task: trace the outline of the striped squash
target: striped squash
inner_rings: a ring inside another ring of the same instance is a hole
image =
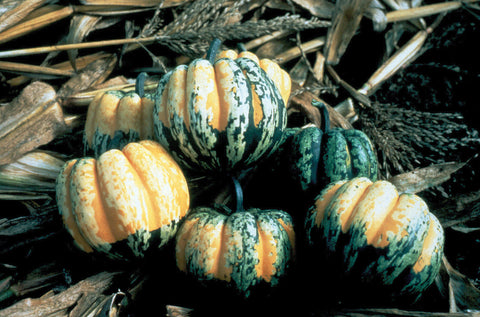
[[[444,236],[442,227],[438,220],[429,210],[425,202],[417,195],[404,193],[399,195],[395,187],[387,181],[372,181],[366,178],[360,177],[348,181],[344,180],[330,184],[322,191],[309,211],[305,222],[306,240],[314,250],[313,254],[320,254],[324,256],[321,261],[328,267],[325,271],[337,278],[337,283],[343,280],[354,285],[360,285],[360,289],[372,288],[371,295],[388,290],[385,294],[406,295],[417,298],[434,280],[439,271],[443,252]]]
[[[202,282],[215,281],[223,284],[243,297],[247,297],[259,287],[274,287],[285,277],[293,259],[295,244],[295,236],[291,217],[284,211],[251,209],[246,211],[232,212],[228,207],[219,205],[214,207],[197,207],[191,211],[177,233],[176,244],[176,254],[177,268]]]
[[[189,207],[189,194],[185,177],[177,164],[164,148],[154,141],[142,141],[126,145],[122,151],[114,149],[101,154],[98,159],[90,158],[73,159],[67,162],[57,179],[56,192],[57,204],[65,226],[72,236],[76,245],[85,252],[99,251],[113,258],[126,258],[143,257],[149,249],[162,247],[174,237],[180,220],[184,218]]]
[[[154,99],[152,94],[146,94],[142,97],[136,92],[108,91],[96,95],[90,104],[88,109],[83,139],[84,147],[84,153],[96,157],[111,149],[122,149],[127,143],[154,138],[152,113],[153,115]]]
[[[286,124],[286,105],[290,92],[291,84],[289,75],[275,63],[269,60],[260,60],[251,52],[242,52],[238,54],[231,50],[215,54],[218,44],[215,40],[205,58],[196,59],[188,65],[180,65],[162,77],[159,82],[155,99],[154,116],[154,131],[156,140],[169,150],[181,165],[187,168],[218,172],[240,170],[250,166],[262,158],[271,154],[279,146]]]
[[[288,152],[289,158],[290,175],[299,186],[305,191],[314,191],[319,188],[322,188],[331,182],[358,177],[366,177],[375,181],[377,178],[378,163],[372,144],[368,137],[360,130],[352,129],[348,130],[339,128],[330,128],[329,115],[325,105],[314,100],[313,104],[321,108],[322,114],[322,129],[310,125],[300,130],[293,138]]]

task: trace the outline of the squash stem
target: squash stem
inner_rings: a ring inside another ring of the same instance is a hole
[[[236,197],[236,208],[235,212],[240,212],[244,211],[243,202],[243,191],[239,182],[236,177],[234,177],[233,175],[232,180],[234,184]]]
[[[247,50],[244,43],[238,43],[237,46],[238,51],[241,52],[246,52]]]
[[[148,76],[146,72],[142,72],[137,76],[135,84],[135,93],[139,95],[141,98],[145,95],[144,88],[145,81]]]
[[[206,55],[206,59],[213,65],[215,61],[215,58],[219,50],[222,43],[222,42],[220,39],[216,38],[214,39],[213,39],[210,45]]]
[[[327,133],[330,129],[330,125],[329,112],[327,107],[323,102],[315,100],[312,100],[312,105],[316,107],[320,110],[321,114],[321,122],[322,126],[321,128],[323,132],[323,133]]]

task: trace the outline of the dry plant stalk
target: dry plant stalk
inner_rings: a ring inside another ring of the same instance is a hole
[[[358,92],[367,96],[372,94],[375,90],[379,88],[381,84],[395,74],[398,70],[412,62],[418,55],[428,35],[427,31],[422,30],[418,32],[403,46],[393,55],[386,61],[383,64],[367,81]]]
[[[57,69],[50,67],[40,66],[28,64],[19,63],[3,61],[0,61],[0,71],[8,71],[18,73],[22,73],[28,75],[28,74],[33,75],[45,75],[44,77],[50,76],[51,77],[56,77],[61,76],[68,77],[73,75],[73,72],[68,70]]]
[[[21,21],[31,12],[37,8],[41,6],[47,2],[47,0],[25,0],[27,1],[22,1],[14,8],[6,12],[0,16],[0,33],[7,29],[11,27],[20,21]]]
[[[50,12],[38,17],[25,22],[19,24],[4,31],[0,33],[0,44],[18,38],[35,30],[37,30],[50,24],[56,22],[69,16],[73,13],[73,9],[68,6],[61,9]]]
[[[449,1],[451,2],[438,3],[412,8],[401,10],[388,11],[385,15],[388,23],[411,20],[442,13],[454,10],[461,8],[464,2],[458,1]]]

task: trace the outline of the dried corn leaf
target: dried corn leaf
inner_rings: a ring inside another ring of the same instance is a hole
[[[188,308],[179,306],[170,305],[166,305],[167,315],[171,317],[187,317],[192,315],[193,313],[193,309]]]
[[[302,53],[308,53],[313,52],[317,50],[325,44],[325,37],[322,36],[301,44],[299,47],[297,46],[291,48],[276,56],[274,60],[279,64],[283,64],[296,58],[302,55]]]
[[[451,2],[437,3],[418,7],[414,8],[410,8],[401,10],[394,10],[386,13],[386,18],[389,23],[415,19],[428,16],[450,11],[458,9],[462,7],[462,2],[458,1],[449,1]]]
[[[56,93],[52,86],[42,82],[38,81],[29,85],[21,92],[19,96],[6,105],[0,108],[0,165],[11,163],[28,152],[36,148],[49,142],[65,131],[65,126],[62,109],[56,99]]]
[[[0,167],[0,193],[22,192],[24,194],[34,192],[46,192],[53,191],[55,187],[55,181],[65,161],[44,151],[33,151],[28,153],[14,162]]]
[[[435,164],[424,168],[418,169],[389,178],[389,181],[395,185],[399,192],[410,193],[417,193],[439,185],[450,179],[451,175],[466,165],[466,163],[449,162],[447,163]]]
[[[327,34],[327,40],[325,45],[324,54],[328,63],[333,65],[338,64],[347,47],[355,33],[359,25],[365,11],[372,0],[336,0],[335,13],[333,19],[332,25]]]
[[[358,92],[367,96],[373,94],[380,86],[384,82],[392,76],[403,67],[404,67],[413,61],[418,55],[428,35],[428,32],[422,30],[416,34],[392,56],[386,61],[382,65],[367,81]]]
[[[62,85],[58,92],[58,98],[63,101],[70,96],[78,92],[83,91],[91,87],[99,84],[105,81],[111,73],[116,65],[117,61],[116,55],[110,55],[109,57],[101,59],[96,60],[89,64],[76,75]]]
[[[102,272],[89,277],[81,281],[69,288],[57,294],[46,297],[24,299],[5,309],[0,311],[0,316],[5,316],[16,317],[20,316],[24,317],[45,316],[56,314],[59,312],[70,310],[77,305],[81,303],[81,299],[89,296],[102,297],[104,292],[112,285],[113,279],[119,273],[115,272]],[[86,312],[88,309],[88,304],[84,301],[82,306]]]
[[[94,61],[98,59],[107,58],[110,54],[99,52],[93,54],[77,58],[75,62],[77,66],[77,71],[82,69]],[[53,69],[65,72],[65,74],[70,74],[69,76],[73,75],[73,69],[71,65],[70,61],[65,61],[48,67],[49,69]],[[27,82],[30,78],[24,75],[16,77],[7,80],[7,84],[13,87],[21,85]]]
[[[101,5],[79,5],[74,7],[75,12],[79,13],[95,15],[104,16],[117,16],[122,15],[133,14],[153,10],[149,7],[144,8],[142,7],[123,6]]]
[[[23,76],[36,78],[39,79],[49,79],[61,77],[69,77],[73,75],[73,72],[54,68],[20,63],[10,62],[4,61],[0,61],[0,71],[11,72],[17,74],[23,74]]]
[[[302,90],[300,86],[296,83],[292,83],[292,96],[289,105],[290,108],[300,111],[309,121],[315,125],[320,128],[321,126],[321,115],[319,109],[316,107],[312,106],[312,100],[316,100],[321,102],[326,105],[329,112],[330,118],[331,126],[340,127],[346,129],[351,129],[352,125],[341,115],[325,102],[318,97],[312,93],[306,90]]]
[[[25,1],[16,1],[19,3],[15,7],[10,9],[3,13],[0,17],[0,32],[1,32],[13,26],[24,19],[28,14],[48,1],[46,0],[27,0]]]
[[[192,0],[81,0],[80,2],[85,5],[101,5],[124,6],[131,6],[148,7],[152,7],[161,5],[164,8],[181,5]]]
[[[319,0],[291,0],[296,4],[310,12],[312,15],[317,16],[323,18],[330,18],[334,15],[335,5],[331,2],[323,0],[317,1]]]
[[[107,91],[116,90],[120,90],[124,92],[135,91],[135,83],[126,83],[128,84],[123,84],[111,86],[106,87],[77,93],[69,96],[63,103],[64,106],[79,107],[88,106],[95,96],[96,94]],[[159,82],[153,81],[149,81],[145,83],[144,89],[147,91],[152,91],[157,88]]]
[[[117,18],[103,19],[99,16],[85,15],[76,15],[71,19],[69,32],[67,38],[66,43],[69,44],[81,43],[84,39],[89,34],[93,31],[111,26],[117,23],[120,20]],[[78,55],[78,49],[73,49],[67,51],[69,59],[74,70],[77,70],[76,63],[76,59]]]
[[[4,43],[22,36],[44,27],[52,23],[56,22],[69,16],[73,13],[73,9],[68,6],[62,8],[58,10],[53,11],[19,24],[4,31],[0,33],[0,43]]]
[[[454,268],[453,268],[444,255],[442,265],[440,271],[440,273],[436,280],[436,285],[441,293],[449,297],[450,311],[452,313],[460,311],[476,311],[480,310],[480,291],[469,278]]]

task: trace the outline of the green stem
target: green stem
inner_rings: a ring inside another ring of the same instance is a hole
[[[235,212],[242,212],[244,211],[243,202],[243,191],[239,182],[236,177],[232,176],[232,180],[234,184],[236,197],[236,207]]]
[[[135,84],[135,92],[141,97],[143,97],[145,93],[144,90],[145,81],[148,76],[146,72],[142,72],[137,76]]]
[[[322,129],[323,133],[327,133],[330,129],[330,125],[329,112],[327,107],[323,102],[315,100],[312,100],[312,105],[316,107],[320,110],[321,115],[321,119]]]
[[[247,50],[244,43],[238,43],[237,46],[238,51],[241,52],[246,52]]]
[[[213,39],[210,45],[206,55],[206,59],[213,65],[215,61],[215,58],[219,50],[222,43],[222,42],[220,39],[216,38],[214,39]]]

